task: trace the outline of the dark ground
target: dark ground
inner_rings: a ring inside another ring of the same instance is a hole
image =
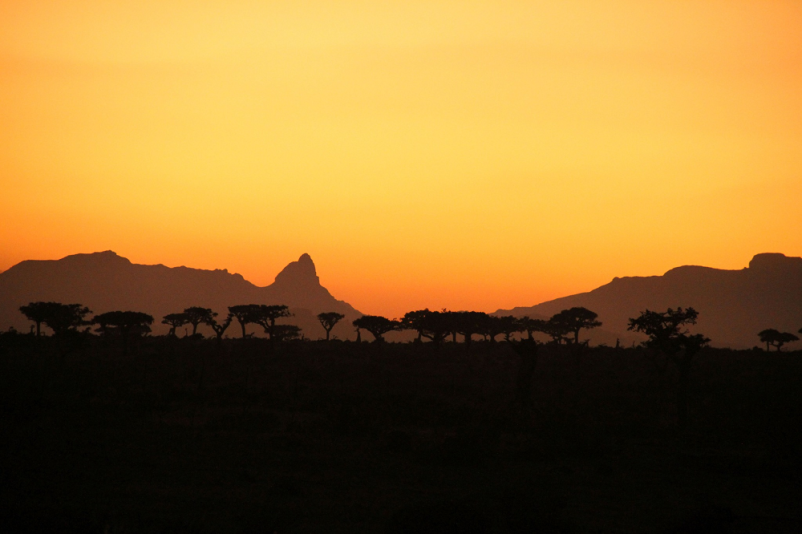
[[[673,402],[677,376],[671,366],[640,349],[588,348],[579,358],[564,347],[542,347],[532,382],[531,406],[521,399],[518,377],[521,358],[504,343],[474,343],[467,356],[462,345],[447,344],[435,353],[431,345],[290,342],[271,349],[265,340],[226,340],[219,350],[213,340],[146,338],[125,357],[115,340],[92,338],[85,347],[71,348],[56,339],[4,334],[0,340],[0,524],[2,532],[176,533],[337,532],[522,532],[802,532],[802,354],[707,349],[698,355],[691,379],[689,428],[677,430]]]

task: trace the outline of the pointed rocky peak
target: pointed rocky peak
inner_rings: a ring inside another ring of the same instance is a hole
[[[313,261],[309,255],[305,253],[300,256],[299,260],[290,263],[275,277],[275,284],[279,286],[290,285],[306,286],[310,285],[320,285],[319,278],[316,273],[316,269]]]

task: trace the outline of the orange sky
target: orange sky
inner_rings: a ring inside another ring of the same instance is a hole
[[[135,262],[229,269],[265,286],[285,264],[308,251],[325,287],[364,312],[395,316],[419,307],[486,310],[525,305],[594,288],[617,276],[659,274],[682,263],[741,269],[758,252],[802,253],[802,2],[765,0],[567,1],[363,1],[3,0],[0,9],[0,271],[24,259],[56,259],[69,254],[111,249]]]

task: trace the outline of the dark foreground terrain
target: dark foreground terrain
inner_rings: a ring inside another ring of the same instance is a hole
[[[264,339],[226,340],[218,347],[213,340],[146,338],[124,353],[117,340],[92,337],[83,343],[5,334],[0,339],[0,517],[2,532],[156,533],[413,532],[802,532],[802,394],[802,354],[706,349],[697,356],[690,383],[690,424],[677,430],[674,400],[677,373],[658,356],[640,349],[541,347],[528,394],[521,372],[522,359],[505,343],[473,343],[467,355],[462,344],[445,344],[438,352],[429,344],[392,344],[292,342],[270,347]]]

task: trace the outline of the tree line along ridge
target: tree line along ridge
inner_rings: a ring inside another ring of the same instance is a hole
[[[485,341],[496,342],[499,336],[509,343],[518,333],[533,341],[535,333],[545,334],[553,344],[580,344],[579,332],[603,326],[596,313],[583,307],[574,307],[560,311],[547,320],[527,317],[497,316],[475,311],[431,311],[427,309],[411,311],[398,320],[376,315],[364,315],[352,321],[358,341],[362,341],[362,330],[369,332],[377,343],[385,342],[384,336],[390,332],[407,330],[416,332],[415,343],[427,339],[436,346],[450,339],[456,344],[458,334],[468,346],[477,335]],[[56,302],[32,302],[19,309],[33,324],[30,330],[38,336],[42,335],[42,325],[49,327],[55,336],[76,333],[83,327],[82,334],[91,334],[91,326],[96,326],[95,333],[107,336],[141,336],[150,334],[154,318],[149,313],[130,311],[110,311],[87,318],[93,312],[81,304],[64,304]],[[293,316],[286,305],[247,304],[230,306],[225,319],[218,319],[219,314],[208,308],[194,306],[164,316],[161,323],[171,327],[167,336],[176,336],[177,328],[191,326],[191,337],[204,337],[197,331],[201,324],[212,329],[216,339],[220,340],[235,320],[239,324],[242,338],[253,337],[247,331],[247,325],[261,326],[269,341],[307,340],[298,326],[290,324],[277,324],[278,320]],[[652,347],[669,339],[681,349],[687,350],[694,344],[704,345],[711,341],[700,334],[690,335],[686,332],[679,336],[679,329],[682,325],[695,324],[698,313],[693,308],[670,308],[665,312],[644,311],[636,318],[630,318],[627,330],[645,333],[649,338],[643,345]],[[778,351],[786,344],[800,340],[795,334],[770,328],[756,334],[769,351],[772,346]],[[327,341],[331,340],[331,331],[346,316],[336,312],[323,312],[316,315]]]

